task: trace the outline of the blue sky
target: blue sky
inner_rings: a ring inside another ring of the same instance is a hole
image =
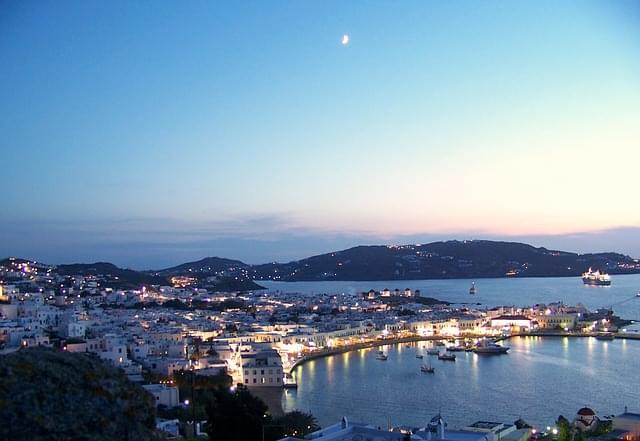
[[[546,246],[566,245],[580,251],[614,249],[640,256],[637,166],[640,161],[640,4],[622,1],[313,2],[3,2],[0,11],[0,138],[3,198],[0,220],[0,253],[58,261],[108,260],[134,267],[161,265],[209,255],[236,257],[250,261],[285,260],[356,244],[474,237],[528,239]],[[339,43],[344,33],[352,38],[346,47]]]

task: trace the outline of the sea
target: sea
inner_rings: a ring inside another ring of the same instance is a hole
[[[434,415],[440,412],[451,428],[460,428],[479,420],[510,423],[520,418],[541,429],[552,425],[560,414],[571,419],[582,406],[592,407],[600,417],[624,412],[625,405],[632,411],[640,412],[640,340],[601,341],[593,338],[545,337],[515,337],[501,343],[511,348],[507,355],[488,356],[459,352],[455,362],[438,361],[436,357],[426,355],[427,342],[391,345],[383,348],[388,357],[387,361],[376,360],[377,349],[365,349],[314,360],[297,367],[294,372],[298,389],[282,391],[279,399],[283,411],[299,410],[312,413],[323,427],[335,423],[345,416],[353,421],[370,423],[380,427],[399,426],[424,427]],[[423,295],[462,305],[469,304],[479,308],[507,305],[523,306],[561,301],[570,305],[581,303],[590,309],[611,308],[624,319],[640,321],[640,275],[614,276],[610,287],[584,286],[579,278],[545,278],[483,279],[475,280],[477,295],[469,295],[470,280],[437,280],[330,282],[261,282],[271,291],[305,294],[333,294],[362,292],[371,289],[419,289]],[[435,370],[434,374],[422,373],[419,368],[422,363],[431,363]],[[638,333],[638,325],[630,325],[626,332]],[[416,354],[424,354],[423,360],[416,358]]]

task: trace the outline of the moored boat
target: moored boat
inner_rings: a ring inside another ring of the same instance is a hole
[[[434,369],[431,365],[427,366],[428,365],[422,365],[421,368],[421,372],[428,373],[434,373],[435,370]]]
[[[440,353],[438,356],[439,361],[440,360],[447,361],[454,361],[456,360],[456,356],[453,354],[444,353]]]
[[[502,354],[506,354],[510,348],[510,347],[499,345],[493,341],[487,340],[483,340],[475,347],[474,352],[477,354],[495,355]]]
[[[596,334],[596,339],[605,341],[609,341],[614,340],[615,337],[613,333],[601,333],[597,335]]]
[[[388,357],[387,355],[383,353],[384,354],[378,354],[376,357],[377,360],[380,360],[385,361],[389,358]]]
[[[293,379],[286,378],[283,384],[283,387],[286,389],[297,389],[298,387],[297,382]]]

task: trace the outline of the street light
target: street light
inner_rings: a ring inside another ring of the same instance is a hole
[[[195,407],[194,381],[195,373],[193,365],[190,366],[191,380],[191,402],[193,431],[193,435],[195,438],[196,434],[196,428]]]

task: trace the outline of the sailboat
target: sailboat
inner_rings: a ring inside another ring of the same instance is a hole
[[[428,366],[423,364],[421,367],[421,372],[426,373],[434,373],[434,369],[431,364],[430,361]]]

